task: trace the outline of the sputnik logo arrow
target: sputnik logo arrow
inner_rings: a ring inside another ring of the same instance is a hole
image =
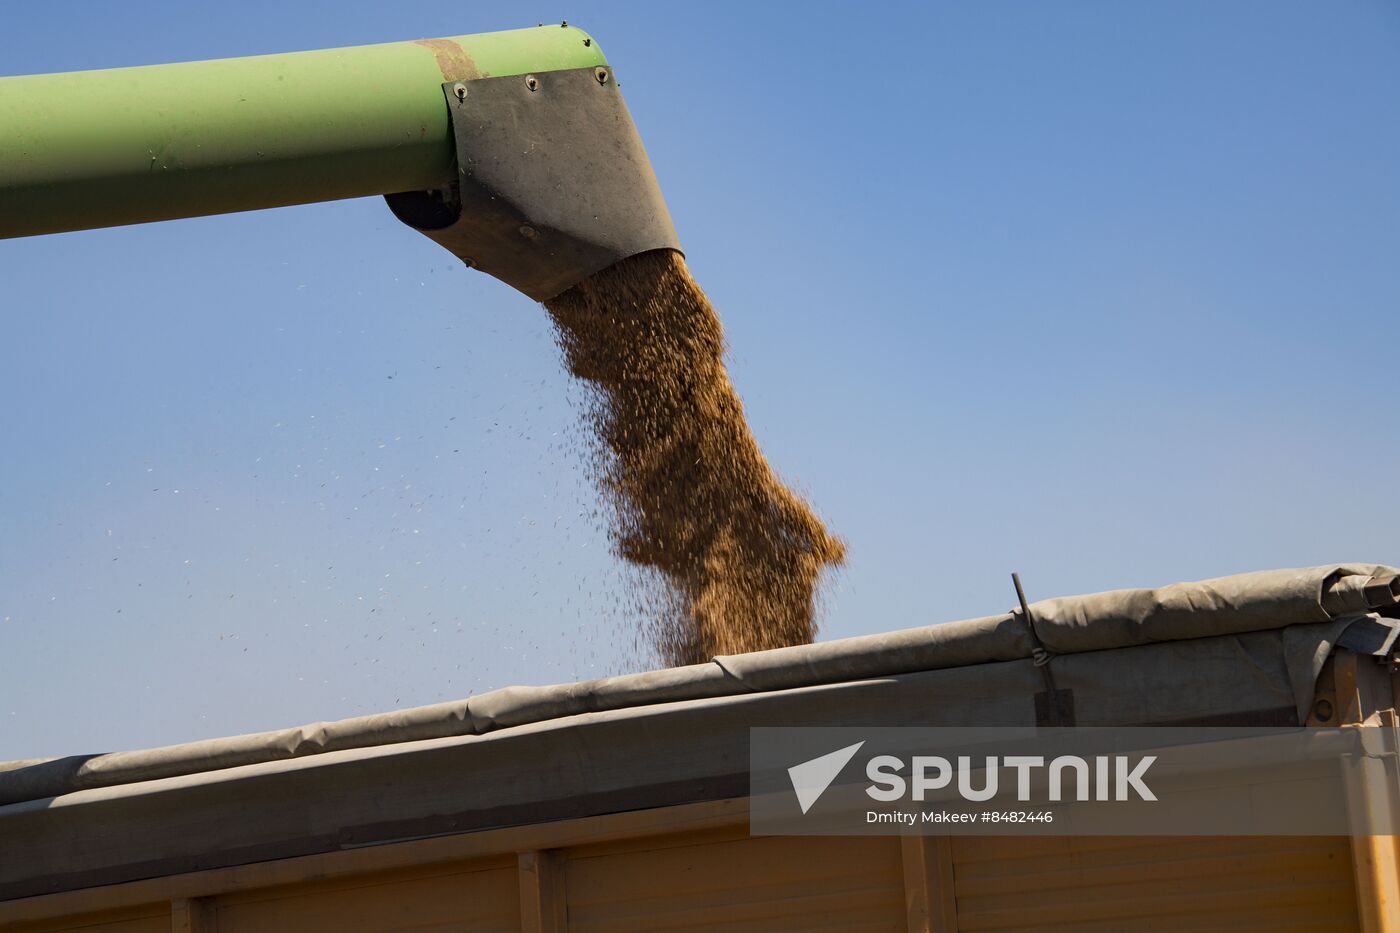
[[[862,741],[791,767],[788,772],[802,812],[806,814],[865,743]]]

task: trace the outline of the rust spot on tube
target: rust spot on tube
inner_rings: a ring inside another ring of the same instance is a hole
[[[418,39],[413,43],[430,49],[434,54],[439,69],[445,81],[458,81],[475,79],[481,76],[473,60],[458,43],[449,39]]]

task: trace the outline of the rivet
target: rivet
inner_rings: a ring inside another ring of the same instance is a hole
[[[453,92],[459,101],[464,100],[467,95],[467,87],[461,83],[456,83],[453,87]]]
[[[467,268],[476,268],[476,260],[472,258],[467,257],[463,257],[462,261]]]
[[[527,88],[532,92],[537,90],[539,85],[537,77],[533,75],[527,75],[525,81]]]
[[[534,239],[539,235],[535,228],[527,224],[519,227],[519,233],[527,239]]]
[[[600,67],[595,69],[595,79],[602,85],[606,85],[609,80],[609,74],[605,68]]]
[[[1331,721],[1333,714],[1333,706],[1327,699],[1319,699],[1314,705],[1313,710],[1314,714],[1319,721],[1324,722]]]

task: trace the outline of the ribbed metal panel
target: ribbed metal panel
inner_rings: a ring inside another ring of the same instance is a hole
[[[219,933],[304,933],[308,931],[337,931],[341,933],[388,933],[394,931],[473,933],[501,933],[520,929],[520,914],[514,867],[474,871],[444,869],[371,875],[343,882],[303,885],[280,890],[276,888],[221,898],[214,904],[215,920],[213,927]]]
[[[905,931],[901,853],[897,839],[889,837],[837,838],[744,838],[595,854],[570,854],[567,865],[568,925],[569,933],[635,933],[642,931],[751,931],[757,933],[816,930]]]
[[[168,904],[156,905],[153,913],[149,908],[137,911],[128,910],[84,917],[75,917],[70,921],[60,921],[49,924],[26,925],[19,927],[17,933],[86,933],[171,933],[171,922]]]
[[[1347,840],[1328,837],[1176,838],[956,838],[953,853],[959,931],[968,931],[1273,929],[1339,931],[1357,928],[1354,882]]]

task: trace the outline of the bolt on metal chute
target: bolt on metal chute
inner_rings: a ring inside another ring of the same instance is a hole
[[[394,215],[478,268],[540,301],[553,297],[592,274],[632,254],[680,245],[655,178],[612,71],[596,42],[576,27],[557,26],[319,51],[84,72],[0,78],[0,239],[384,194]]]

